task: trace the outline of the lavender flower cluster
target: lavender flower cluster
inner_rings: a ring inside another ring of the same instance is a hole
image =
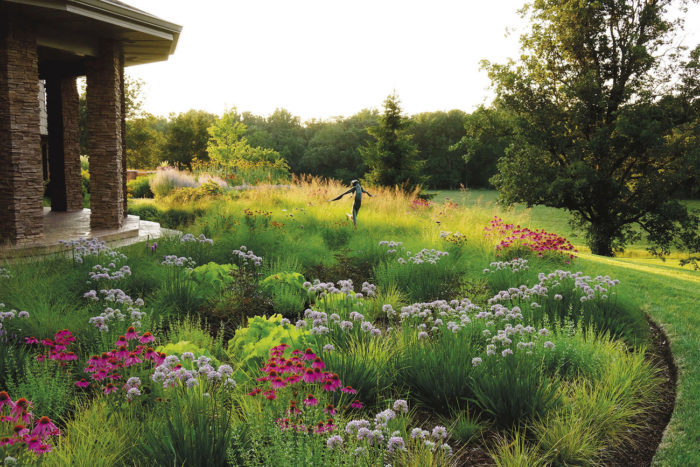
[[[107,246],[106,242],[102,241],[95,237],[91,239],[67,240],[59,240],[59,244],[72,248],[74,261],[78,263],[83,263],[85,258],[89,256],[99,257],[103,252],[113,259],[126,259],[125,255],[114,250]]]
[[[353,282],[351,279],[337,281],[337,286],[332,282],[322,283],[319,279],[315,279],[313,283],[307,281],[303,283],[303,287],[307,290],[308,293],[322,297],[324,297],[329,294],[344,294],[350,298],[353,297],[360,299],[366,296],[371,297],[376,294],[376,286],[368,282],[363,282],[361,289],[361,293],[355,293]]]
[[[122,305],[126,307],[126,314],[122,312],[120,308],[113,308],[108,305],[100,315],[91,317],[88,322],[95,326],[99,331],[104,332],[110,331],[108,323],[115,321],[124,322],[128,313],[131,320],[131,326],[137,329],[141,327],[141,321],[146,313],[140,310],[144,305],[144,301],[140,298],[134,300],[121,289],[103,289],[99,291],[103,296],[103,300],[109,304]],[[100,298],[96,290],[90,290],[82,296],[86,299],[99,302]]]
[[[359,328],[364,333],[368,333],[373,336],[378,336],[382,335],[381,330],[373,325],[373,323],[364,319],[364,315],[356,311],[352,311],[349,315],[349,320],[342,320],[338,314],[334,313],[329,316],[326,312],[307,309],[304,313],[304,317],[298,320],[295,324],[297,328],[306,328],[311,322],[311,327],[308,332],[313,335],[321,335],[330,333],[332,331],[339,330],[343,332],[348,332],[354,329],[357,322],[359,322]],[[280,325],[285,326],[289,324],[289,320],[281,320]]]
[[[226,364],[222,364],[216,370],[211,364],[212,360],[203,355],[196,358],[192,352],[184,352],[179,359],[177,355],[168,355],[160,365],[156,367],[151,377],[152,381],[156,383],[161,383],[164,389],[175,387],[179,385],[183,385],[188,388],[199,386],[201,382],[205,382],[211,386],[216,385],[229,389],[235,388],[236,382],[231,377],[233,373],[232,367]],[[192,369],[184,368],[189,363]]]
[[[389,424],[398,417],[408,413],[408,403],[404,400],[396,400],[393,406],[376,414],[373,421],[362,419],[351,420],[347,422],[343,430],[348,441],[358,441],[364,444],[355,449],[355,455],[365,454],[369,448],[385,449],[389,454],[407,450],[407,442],[401,435],[400,431],[390,431]],[[432,433],[421,428],[413,428],[410,433],[411,440],[420,442],[431,450],[440,449],[448,456],[452,454],[452,449],[445,441],[448,435],[446,428],[438,425],[433,428]],[[326,445],[330,449],[334,449],[343,445],[344,441],[343,436],[337,434],[328,438]]]
[[[213,239],[208,238],[203,234],[201,234],[197,237],[190,233],[183,235],[180,239],[180,243],[194,243],[198,242],[201,244],[206,244],[213,245]]]
[[[161,263],[162,265],[169,266],[180,267],[184,267],[190,270],[196,266],[196,262],[190,257],[179,257],[176,255],[165,255]]]
[[[7,311],[2,311],[7,306],[3,303],[0,303],[0,330],[2,330],[4,321],[7,320],[11,320],[15,318],[28,319],[30,315],[27,311],[18,311],[14,309]]]
[[[239,249],[233,250],[234,257],[236,257],[241,261],[244,266],[253,265],[256,267],[262,266],[262,257],[255,255],[253,251],[248,249],[244,244]]]
[[[408,264],[406,263],[421,264],[426,263],[435,264],[439,261],[441,257],[449,255],[449,252],[432,249],[423,249],[419,252],[415,254],[404,248],[402,242],[388,241],[384,240],[379,242],[379,246],[387,247],[386,254],[390,255],[398,253],[402,255],[396,259],[399,264]]]
[[[514,273],[527,270],[529,269],[528,260],[524,259],[516,258],[514,260],[508,261],[491,262],[490,267],[483,270],[483,274],[495,273],[493,272],[504,270],[509,270]]]
[[[89,273],[90,280],[96,282],[103,280],[112,281],[117,281],[123,279],[132,274],[129,266],[125,265],[117,269],[116,263],[112,262],[105,266],[99,264],[95,265]]]

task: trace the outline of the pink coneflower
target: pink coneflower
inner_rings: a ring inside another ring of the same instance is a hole
[[[262,389],[259,388],[255,388],[250,392],[246,395],[253,396],[254,396],[262,392]]]
[[[90,383],[84,379],[80,379],[82,380],[76,382],[75,385],[81,388],[85,388],[89,387]]]
[[[145,332],[139,339],[140,344],[146,344],[154,341],[155,339],[153,335],[149,332]]]
[[[38,344],[39,342],[35,337],[31,336],[29,337],[25,337],[25,344],[29,345],[32,344]]]
[[[41,340],[41,343],[42,345],[52,347],[54,344],[52,340],[47,338],[45,338]]]
[[[356,394],[357,392],[356,390],[349,386],[348,386],[341,388],[341,392],[353,394]]]
[[[310,369],[306,369],[301,379],[305,382],[310,383],[315,381],[314,370],[309,368]]]
[[[363,404],[358,400],[355,400],[350,404],[352,408],[359,408],[357,409],[363,408]]]
[[[135,352],[130,352],[124,362],[125,366],[130,366],[136,364],[143,362],[142,361],[137,355]]]
[[[321,381],[324,379],[325,375],[326,374],[320,370],[322,369],[316,368],[314,369],[313,370],[313,381]]]
[[[25,398],[19,398],[14,404],[11,411],[11,415],[16,418],[24,411],[28,411],[32,404],[32,403]]]
[[[285,382],[282,378],[278,376],[271,380],[271,386],[274,390],[275,389],[281,388],[287,385]]]
[[[126,337],[123,335],[118,338],[118,339],[115,343],[115,347],[119,348],[121,346],[127,346],[128,344]]]
[[[126,343],[123,344],[125,345],[121,345],[117,347],[116,357],[123,359],[128,358],[129,354]]]
[[[325,369],[325,365],[324,363],[321,359],[320,357],[315,357],[311,366],[313,368]]]
[[[148,347],[145,352],[144,354],[144,358],[148,360],[152,360],[157,354],[152,347]]]
[[[133,326],[130,326],[127,330],[125,337],[127,341],[132,340],[139,339],[140,336],[138,334]]]
[[[78,356],[73,352],[65,352],[60,355],[59,356],[59,360],[69,361],[73,361],[78,359]]]
[[[110,382],[105,386],[104,391],[105,394],[110,394],[110,393],[118,390],[118,389],[114,384]]]
[[[37,361],[42,362],[46,359],[45,355],[41,354],[42,355],[37,355],[36,358]]]
[[[37,436],[33,436],[29,437],[24,440],[30,450],[33,450],[37,448],[41,443],[41,439]]]
[[[323,411],[328,414],[334,415],[337,412],[333,404],[328,404],[324,409]]]
[[[110,374],[108,377],[113,380],[117,380],[121,378],[121,375],[117,374],[118,373],[113,373],[114,374]]]
[[[293,350],[292,353],[293,356],[300,355],[302,354],[302,351],[301,351],[297,349],[298,350]]]
[[[91,378],[97,381],[101,381],[103,379],[107,376],[107,371],[103,369],[93,373],[91,376]]]
[[[14,435],[15,437],[20,438],[29,433],[29,430],[25,425],[21,424],[16,424],[13,429]]]
[[[288,384],[294,384],[300,381],[301,380],[301,376],[294,374],[296,375],[292,375],[286,378],[285,381]]]
[[[12,439],[8,437],[2,437],[4,438],[0,438],[0,447],[4,447],[5,446],[14,444],[17,440],[16,439]]]
[[[263,392],[263,395],[264,393],[266,399],[271,400],[277,399],[276,398],[276,394],[274,390],[268,390]]]
[[[39,455],[46,453],[51,451],[52,449],[51,445],[42,443],[33,449],[36,454]]]
[[[0,408],[1,410],[4,405],[8,405],[12,408],[14,405],[7,391],[0,391]]]
[[[303,356],[301,357],[305,360],[312,360],[317,357],[316,356],[310,348],[307,348],[304,352]]]
[[[316,405],[318,404],[318,400],[315,398],[313,394],[308,394],[306,398],[303,401],[303,403],[307,406],[311,407]]]
[[[33,431],[32,432],[32,436],[38,436],[42,438],[55,434],[60,433],[58,429],[52,422],[50,418],[46,416],[42,416],[37,422]]]
[[[316,433],[324,433],[326,430],[325,426],[325,422],[321,421],[319,421],[314,428],[313,432],[314,431]]]

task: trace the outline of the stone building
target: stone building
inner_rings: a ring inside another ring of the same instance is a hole
[[[90,163],[91,197],[90,227],[95,230],[120,228],[126,216],[126,162],[124,106],[124,66],[167,60],[175,50],[181,27],[115,0],[0,0],[0,243],[27,244],[39,242],[44,236],[44,175],[49,177],[48,189],[52,211],[73,211],[82,209],[79,127],[79,99],[75,78],[86,76],[88,155]],[[42,133],[46,133],[46,152],[42,155]],[[46,109],[45,122],[41,118],[43,105]]]

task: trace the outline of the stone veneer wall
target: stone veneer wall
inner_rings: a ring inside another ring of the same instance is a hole
[[[31,26],[22,22],[20,18],[2,18],[0,22],[0,241],[9,241],[15,243],[29,243],[43,237],[43,186],[40,135],[38,61],[36,37]]]
[[[61,79],[61,91],[63,126],[64,165],[67,211],[81,210],[83,206],[82,183],[80,157],[79,105],[79,97],[75,76]]]
[[[105,228],[111,229],[120,227],[124,219],[123,167],[122,107],[123,96],[121,82],[121,76],[123,72],[123,57],[119,44],[112,41],[104,41],[100,47],[100,56],[87,61],[88,152],[90,163],[91,197],[91,227],[96,229]]]

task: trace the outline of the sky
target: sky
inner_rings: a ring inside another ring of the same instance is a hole
[[[184,27],[177,48],[168,61],[129,67],[126,74],[144,80],[144,110],[157,115],[166,115],[198,108],[218,115],[231,108],[266,116],[283,107],[304,121],[352,115],[365,108],[381,109],[384,99],[395,90],[406,114],[443,110],[459,109],[469,112],[490,99],[489,79],[479,66],[482,59],[498,62],[519,56],[519,36],[527,29],[517,12],[524,0],[352,0],[125,0],[129,4]],[[691,47],[700,41],[700,6],[696,5],[689,10],[683,42]]]

